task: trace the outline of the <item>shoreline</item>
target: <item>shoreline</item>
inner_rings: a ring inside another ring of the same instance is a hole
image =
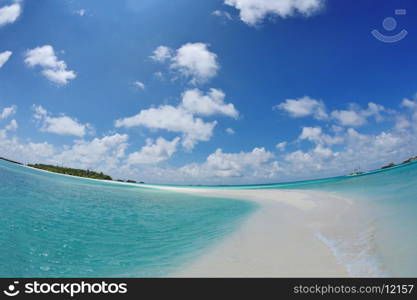
[[[259,204],[259,209],[246,219],[237,231],[226,237],[211,247],[200,257],[184,266],[171,277],[379,277],[383,273],[379,265],[372,260],[365,262],[357,258],[360,253],[366,258],[369,254],[367,250],[368,246],[359,247],[357,242],[358,232],[366,222],[368,215],[352,200],[323,192],[299,190],[280,190],[274,189],[246,190],[186,188],[147,185],[152,188],[209,197],[218,197],[234,199],[248,200]],[[343,244],[337,242],[338,238]]]
[[[372,245],[365,245],[362,241],[358,241],[358,236],[369,235],[367,220],[370,214],[364,213],[362,205],[359,206],[350,199],[323,192],[303,190],[258,189],[235,189],[179,187],[131,183],[87,178],[53,172],[22,165],[27,168],[47,173],[111,184],[139,187],[149,190],[164,190],[168,192],[185,193],[209,197],[226,198],[251,201],[259,205],[259,209],[247,218],[236,231],[210,247],[202,256],[182,267],[180,271],[172,275],[172,277],[346,277],[350,276],[365,277],[385,276],[383,269],[374,259],[368,263],[357,259],[358,253],[364,252],[367,261],[371,255]],[[347,245],[351,244],[357,246],[346,251]]]

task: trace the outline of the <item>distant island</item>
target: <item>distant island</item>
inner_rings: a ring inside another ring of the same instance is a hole
[[[396,164],[392,162],[383,166],[380,168],[381,170],[390,168],[401,165],[417,161],[417,156],[413,157],[411,157],[399,164]],[[366,172],[358,170],[354,170],[354,172],[350,174],[348,174],[348,176],[352,176],[359,175],[367,173]]]
[[[115,180],[110,176],[101,172],[97,172],[89,170],[78,169],[58,166],[43,164],[27,164],[28,167],[30,167],[56,173],[74,176],[94,179],[101,180],[105,180],[121,182],[132,183],[138,183],[142,184],[145,182],[137,182],[133,180],[123,180],[119,179]],[[16,161],[15,161],[2,157],[0,157],[0,160],[2,160],[20,165],[25,165],[21,163]]]
[[[70,168],[57,166],[44,164],[27,164],[27,166],[34,168],[41,169],[46,171],[68,175],[86,178],[101,180],[105,180],[121,182],[130,183],[135,183],[144,184],[143,180],[139,182],[132,180],[123,180],[119,179],[115,180],[110,176],[105,174],[102,172],[97,172],[89,170]],[[396,164],[392,162],[388,164],[381,167],[380,170],[386,169],[405,164],[417,161],[417,156],[411,157],[399,164]],[[356,169],[351,173],[346,176],[353,176],[360,175],[368,173],[367,172]],[[0,157],[0,160],[2,160],[21,165],[25,164],[2,157]]]
[[[45,170],[51,172],[69,175],[81,177],[88,178],[103,180],[113,180],[112,177],[101,172],[100,173],[88,170],[70,168],[51,165],[41,164],[28,164],[29,167]]]
[[[400,164],[398,164],[399,165],[410,163],[416,161],[417,161],[417,156],[413,157],[412,157],[404,161]],[[381,167],[381,169],[385,169],[397,166],[397,164],[394,163],[392,162],[388,164]]]

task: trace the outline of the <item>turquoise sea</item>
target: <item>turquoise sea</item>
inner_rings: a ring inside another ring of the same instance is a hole
[[[243,220],[257,209],[256,205],[247,201],[201,197],[149,189],[139,186],[128,186],[69,177],[37,171],[0,160],[0,245],[2,252],[0,259],[0,277],[59,277],[166,276],[174,272],[235,230]],[[354,270],[355,265],[374,263],[384,267],[375,271],[374,276],[417,276],[417,233],[417,162],[403,166],[359,176],[346,176],[327,179],[281,184],[220,187],[232,189],[260,188],[267,189],[301,189],[322,191],[349,198],[359,204],[371,208],[366,222],[360,224],[357,238],[362,248],[349,262],[341,260]],[[337,240],[325,240],[329,247],[333,248],[335,255],[348,257]],[[366,249],[367,244],[372,245],[372,249]]]
[[[165,276],[174,272],[184,263],[194,258],[208,246],[219,240],[237,227],[242,219],[257,208],[254,204],[244,201],[225,199],[213,199],[165,192],[63,176],[30,169],[0,160],[0,248],[2,253],[0,257],[0,277],[122,277]]]

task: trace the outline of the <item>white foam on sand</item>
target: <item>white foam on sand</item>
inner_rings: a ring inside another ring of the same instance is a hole
[[[383,276],[383,269],[377,260],[372,242],[372,227],[369,223],[366,209],[350,199],[323,192],[299,190],[258,189],[214,189],[155,186],[148,187],[204,196],[249,200],[260,204],[259,209],[243,222],[239,229],[211,248],[203,255],[180,270],[174,277],[310,277]]]

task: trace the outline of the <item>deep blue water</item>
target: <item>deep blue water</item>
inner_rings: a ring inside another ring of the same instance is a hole
[[[165,276],[171,274],[184,264],[197,256],[208,247],[235,229],[246,216],[257,208],[254,204],[244,201],[225,199],[213,199],[146,189],[139,187],[125,186],[57,175],[30,169],[0,160],[0,248],[2,253],[0,257],[0,277],[112,277]]]

